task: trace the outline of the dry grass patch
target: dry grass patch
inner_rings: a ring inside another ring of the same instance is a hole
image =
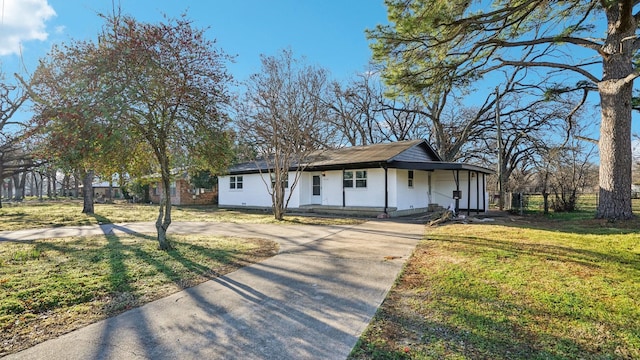
[[[95,204],[95,214],[90,215],[82,214],[82,202],[77,200],[68,200],[64,201],[31,201],[14,204],[3,204],[4,208],[0,208],[0,231],[50,227],[90,225],[113,223],[145,222],[156,221],[158,214],[158,205],[121,203],[111,204]],[[215,206],[173,206],[172,211],[172,221],[188,221],[250,223],[259,224],[263,223],[323,225],[348,224],[362,223],[364,219],[334,217],[293,216],[295,215],[286,216],[284,221],[276,221],[271,213],[259,211],[239,211],[223,209],[219,209]]]
[[[174,248],[169,251],[157,250],[157,243],[153,238],[144,236],[104,236],[39,240],[27,243],[0,242],[0,356],[19,351],[35,344],[162,297],[277,254],[277,244],[268,240],[205,236],[185,236],[173,235],[169,237]]]
[[[421,242],[375,318],[351,355],[353,359],[640,359],[640,232],[628,223],[616,224],[586,220],[556,222],[545,218],[528,217],[493,225],[467,224],[453,224],[427,229],[426,239]]]

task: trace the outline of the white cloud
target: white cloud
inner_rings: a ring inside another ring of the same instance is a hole
[[[47,39],[48,35],[46,29],[45,22],[56,14],[53,8],[48,4],[48,0],[0,0],[0,55],[19,54],[22,43],[32,40],[38,40],[43,41]]]

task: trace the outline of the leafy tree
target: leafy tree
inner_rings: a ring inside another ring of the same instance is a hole
[[[93,189],[92,185],[96,175],[110,176],[116,168],[124,167],[136,146],[124,146],[127,134],[117,122],[123,112],[111,101],[110,87],[104,85],[107,77],[97,65],[100,61],[97,45],[84,41],[76,41],[67,45],[55,46],[40,63],[30,82],[29,90],[36,103],[34,107],[36,114],[35,120],[39,125],[41,139],[40,144],[41,154],[68,171],[78,171],[83,179],[84,199],[83,213],[94,214]]]
[[[322,147],[332,138],[327,121],[327,108],[325,98],[328,84],[326,70],[303,64],[301,60],[294,58],[291,50],[284,50],[277,56],[261,56],[262,72],[252,75],[247,82],[244,100],[239,112],[239,125],[242,133],[247,141],[253,144],[256,156],[254,160],[266,165],[268,170],[265,185],[272,198],[274,217],[279,220],[283,219],[289,201],[306,163],[310,161],[312,153]],[[291,168],[294,175],[289,177]]]
[[[215,174],[226,168],[231,157],[231,135],[227,129],[229,119],[225,111],[230,101],[228,87],[232,80],[226,69],[230,57],[214,47],[214,42],[206,38],[204,30],[195,28],[185,16],[155,24],[139,22],[128,16],[105,16],[106,24],[100,36],[99,50],[100,60],[97,65],[105,82],[102,86],[109,87],[110,101],[123,111],[118,124],[134,142],[142,143],[152,156],[139,154],[135,159],[153,161],[160,173],[163,194],[156,223],[159,246],[162,250],[171,248],[165,234],[171,222],[171,197],[170,193],[171,171],[172,166],[183,166],[205,170]],[[188,163],[177,164],[176,158]]]
[[[474,1],[386,0],[391,25],[379,26],[368,35],[377,41],[373,44],[374,57],[387,64],[386,78],[409,92],[438,86],[445,78],[463,84],[479,79],[484,75],[495,70],[516,66],[526,67],[533,72],[537,69],[549,69],[561,77],[562,89],[554,85],[554,91],[563,90],[597,91],[600,96],[601,118],[599,147],[600,153],[600,200],[596,217],[611,219],[628,219],[633,216],[631,206],[631,120],[633,80],[639,75],[635,65],[640,39],[636,36],[639,15],[633,12],[639,2],[631,0],[578,0],[556,1],[536,0],[518,1],[514,0]],[[570,77],[576,77],[575,85],[567,85]]]

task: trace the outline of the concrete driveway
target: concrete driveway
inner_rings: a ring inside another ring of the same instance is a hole
[[[388,220],[368,221],[362,225],[324,226],[174,222],[168,231],[172,233],[204,233],[273,239],[280,243],[280,253],[272,258],[132,310],[6,357],[6,359],[345,359],[383,300],[406,260],[424,234],[424,225]],[[155,231],[151,223],[126,224],[13,232],[0,232],[0,240],[27,240],[36,237],[67,236],[71,234],[128,233],[151,233]]]

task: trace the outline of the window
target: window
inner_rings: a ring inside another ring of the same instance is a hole
[[[321,187],[320,176],[316,175],[315,174],[312,178],[312,195],[315,196],[320,196],[321,194]]]
[[[345,171],[343,177],[343,187],[348,188],[353,188],[355,183],[356,188],[367,188],[367,171],[363,170],[361,171],[355,171],[355,178],[353,171]]]
[[[343,187],[346,188],[352,188],[354,183],[353,182],[353,172],[351,171],[346,171],[344,172],[343,173]]]
[[[285,176],[284,174],[284,179],[281,181],[284,181],[284,188],[288,188],[289,187],[288,180],[288,174],[286,174]],[[270,175],[271,179],[271,187],[274,188],[275,184],[275,173],[271,173]]]
[[[367,186],[367,171],[356,171],[356,188],[366,188]]]
[[[414,180],[414,172],[413,170],[409,170],[408,173],[408,186],[409,188],[413,188]]]
[[[175,181],[170,184],[170,196],[176,196],[177,191],[176,186],[176,185]]]
[[[230,176],[230,189],[243,189],[243,176]]]

